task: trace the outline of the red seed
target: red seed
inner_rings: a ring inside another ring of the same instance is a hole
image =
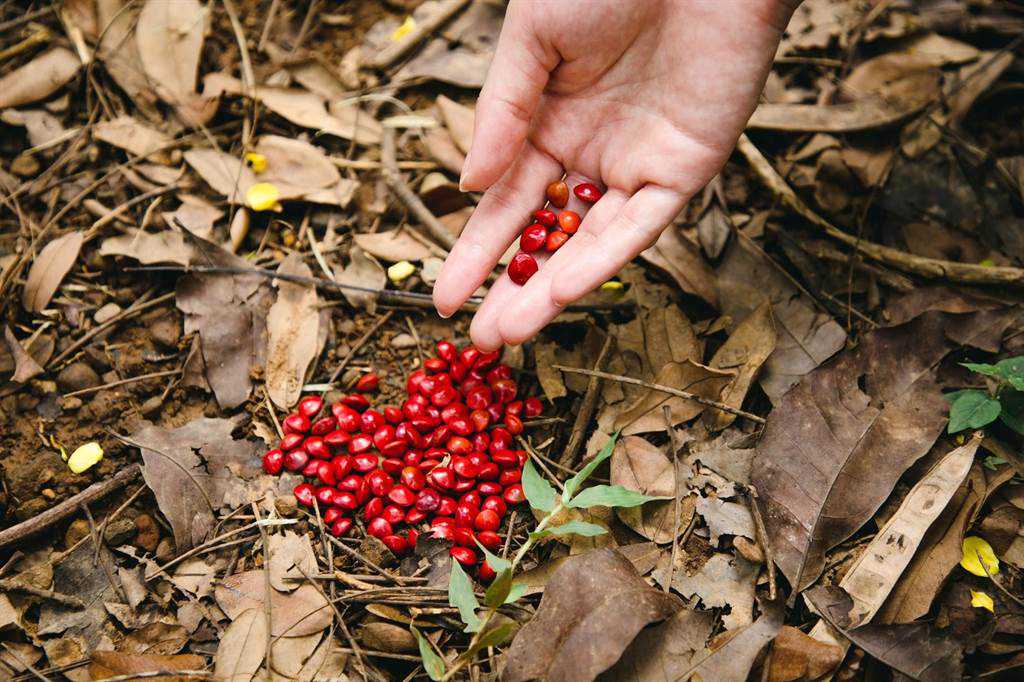
[[[479,484],[477,488],[481,495],[487,496],[498,495],[502,493],[502,486],[498,483],[494,481],[487,481]]]
[[[345,396],[341,399],[342,403],[360,412],[368,408],[370,404],[368,399],[364,396],[356,394],[351,394]]]
[[[335,456],[331,461],[331,465],[333,470],[333,474],[336,480],[340,481],[347,476],[352,467],[352,462],[351,457],[344,455]]]
[[[491,496],[486,498],[481,506],[481,510],[493,510],[499,517],[503,517],[507,512],[507,506],[505,502],[501,497],[495,496]]]
[[[543,405],[539,398],[532,396],[524,399],[524,404],[523,415],[528,418],[532,418],[540,416],[543,411]]]
[[[358,472],[365,473],[369,472],[377,468],[379,464],[379,458],[377,454],[373,453],[364,452],[353,457],[353,469]]]
[[[291,472],[295,472],[303,470],[309,461],[309,456],[304,450],[292,450],[284,455],[282,462],[285,469]]]
[[[473,451],[472,442],[463,436],[453,436],[446,442],[446,448],[454,455],[466,455]]]
[[[318,436],[312,436],[305,439],[303,445],[303,449],[311,456],[318,459],[322,459],[326,460],[331,458],[331,454],[323,438]]]
[[[474,520],[474,528],[479,531],[497,531],[501,523],[501,518],[493,509],[482,509],[476,516]]]
[[[380,451],[383,456],[389,458],[396,458],[402,455],[407,451],[408,447],[407,443],[403,440],[401,440],[396,437],[396,438],[379,448]]]
[[[353,525],[352,519],[344,517],[339,519],[331,526],[330,531],[333,536],[337,537],[341,537],[347,534]]]
[[[403,522],[405,518],[406,512],[403,508],[396,505],[387,505],[381,513],[381,517],[385,519],[391,524],[396,525]]]
[[[400,408],[393,406],[386,406],[383,412],[385,419],[389,424],[396,425],[400,424],[403,420],[403,415]]]
[[[460,353],[459,358],[462,363],[468,366],[472,367],[481,353],[478,349],[471,345],[464,348]]]
[[[498,465],[493,462],[487,462],[480,467],[477,478],[481,481],[494,481],[498,479],[500,475],[500,471]]]
[[[440,490],[447,490],[452,489],[455,484],[455,477],[454,473],[451,469],[444,467],[438,467],[428,473],[426,477],[429,484],[433,487]]]
[[[491,531],[484,531],[476,533],[476,537],[480,544],[492,552],[498,550],[502,545],[502,539],[498,533]]]
[[[434,375],[446,371],[448,368],[448,362],[440,358],[430,358],[424,361],[424,369],[428,375]],[[420,382],[421,389],[424,383],[422,379]]]
[[[316,498],[319,503],[326,506],[333,505],[337,491],[333,488],[329,486],[324,486],[317,489],[316,494]]]
[[[388,474],[392,476],[397,476],[405,466],[403,459],[393,458],[386,458],[381,463],[381,468]]]
[[[557,217],[554,211],[547,209],[539,209],[534,212],[533,216],[537,223],[538,223],[545,227],[554,227],[557,221]]]
[[[455,401],[459,398],[459,393],[454,387],[448,386],[441,386],[430,395],[430,399],[432,404],[440,408],[448,405]]]
[[[520,249],[524,252],[530,253],[538,250],[543,247],[548,236],[547,228],[543,224],[536,223],[525,228],[520,237]]]
[[[363,393],[376,391],[379,386],[380,380],[378,375],[374,373],[368,373],[361,376],[357,381],[354,387],[356,391]]]
[[[518,465],[518,457],[514,451],[510,450],[500,450],[492,454],[491,458],[493,462],[503,469],[506,469],[514,467]]]
[[[405,521],[407,524],[412,525],[418,524],[427,518],[427,513],[419,510],[414,507],[406,511]]]
[[[521,481],[521,470],[517,468],[518,469],[510,469],[502,471],[498,479],[499,486],[507,487]]]
[[[381,517],[376,517],[367,524],[367,533],[370,535],[381,539],[386,536],[393,534],[392,526],[388,521]]]
[[[523,432],[524,427],[521,419],[513,414],[507,414],[505,420],[505,425],[510,434],[517,435]]]
[[[465,403],[467,407],[471,410],[485,409],[493,400],[493,394],[490,388],[486,386],[481,386],[466,394]]]
[[[526,499],[521,484],[515,484],[504,489],[502,497],[508,504],[513,505],[520,504]]]
[[[415,494],[408,488],[400,484],[393,486],[386,496],[394,503],[403,507],[409,507],[415,502],[416,498]]]
[[[394,484],[390,476],[382,470],[378,469],[367,474],[366,479],[372,494],[378,497],[382,497],[388,494]]]
[[[468,547],[475,547],[475,536],[472,530],[468,528],[462,528],[456,527],[453,531],[453,541],[458,545]]]
[[[473,479],[477,477],[479,473],[479,469],[466,457],[462,456],[454,456],[452,460],[451,467],[460,477],[468,479]]]
[[[424,489],[418,494],[414,508],[424,512],[432,512],[437,511],[440,506],[441,498],[439,494],[434,489]]]
[[[363,512],[365,521],[371,521],[382,514],[384,507],[384,503],[382,498],[377,497],[370,500],[365,506]]]
[[[521,416],[523,409],[523,401],[519,400],[514,400],[505,406],[505,414],[512,414],[516,416]]]
[[[308,478],[316,478],[319,471],[320,460],[310,459],[302,470],[302,475]]]
[[[413,466],[408,466],[402,469],[401,478],[402,483],[411,490],[416,491],[423,490],[426,486],[426,477],[422,470]]]
[[[455,546],[450,549],[450,555],[461,564],[465,566],[472,566],[476,564],[477,560],[477,556],[475,551],[469,547]]]
[[[389,535],[382,538],[382,541],[393,554],[400,556],[406,553],[409,549],[409,542],[404,538],[398,535]]]
[[[317,478],[326,485],[335,486],[337,483],[337,479],[334,474],[334,469],[332,463],[327,461],[317,461]]]
[[[480,581],[484,583],[490,583],[495,579],[497,574],[491,566],[485,561],[479,566],[477,575]]]
[[[492,386],[496,400],[500,403],[508,403],[516,398],[518,387],[515,381],[508,379],[498,379]]]
[[[305,483],[300,483],[293,489],[293,493],[298,503],[304,506],[312,507],[315,501],[316,490],[311,484]]]
[[[479,511],[479,508],[468,504],[459,504],[455,511],[455,527],[469,528],[473,527],[474,520]]]
[[[487,452],[490,444],[490,436],[485,432],[481,431],[474,435],[472,440],[474,449],[483,452]],[[491,415],[487,414],[489,420]]]
[[[478,432],[483,432],[491,424],[490,416],[486,410],[482,409],[477,409],[470,413],[469,418],[474,430]]]
[[[406,383],[407,394],[414,395],[418,393],[420,383],[426,375],[425,369],[419,369],[410,373]]]
[[[340,429],[349,433],[359,430],[361,425],[359,412],[345,404],[338,403],[332,406],[332,413]]]
[[[538,264],[532,255],[522,252],[518,252],[512,259],[507,268],[508,277],[516,284],[523,285],[538,271]]]
[[[312,423],[310,431],[313,436],[325,436],[334,431],[337,425],[333,416],[325,416]]]
[[[359,491],[362,486],[363,481],[363,477],[356,474],[347,476],[340,480],[337,487],[342,490],[354,492]]]
[[[459,497],[459,504],[467,505],[480,508],[482,501],[480,494],[476,490],[472,490]]]
[[[359,505],[358,499],[354,493],[349,491],[342,491],[335,494],[333,501],[334,504],[346,510],[355,510]]]
[[[375,410],[367,410],[362,413],[360,420],[362,433],[373,435],[378,429],[386,425],[383,414]]]
[[[452,541],[454,540],[454,530],[452,526],[448,525],[433,525],[431,529],[431,537]],[[434,519],[438,521],[443,519]]]
[[[559,180],[551,183],[546,188],[545,195],[548,200],[558,208],[564,208],[568,201],[569,197],[569,189],[567,184],[563,181]]]
[[[488,371],[486,375],[486,380],[489,385],[501,379],[511,379],[513,374],[510,366],[502,364],[499,364]]]
[[[408,544],[411,549],[416,547],[419,535],[419,530],[418,532],[415,528],[411,528],[407,530],[406,536]]]
[[[301,414],[293,413],[284,418],[282,425],[283,430],[286,434],[293,433],[300,433],[304,434],[309,432],[311,425],[309,418]]]
[[[356,455],[364,453],[372,447],[373,443],[372,439],[370,436],[363,434],[358,434],[351,439],[348,444],[348,450],[350,454]]]
[[[603,194],[597,186],[591,183],[582,183],[575,186],[573,190],[574,193],[579,199],[588,203],[595,203],[601,199]]]
[[[454,516],[454,514],[458,504],[454,498],[446,496],[441,496],[440,504],[437,510],[437,516],[446,517]]]
[[[436,345],[436,349],[438,357],[449,363],[453,361],[457,355],[457,349],[455,345],[449,341],[445,340],[441,340]]]
[[[554,230],[547,236],[544,247],[547,252],[555,252],[565,244],[569,239],[570,235],[563,231],[559,230]]]
[[[279,475],[283,469],[284,459],[284,454],[282,450],[278,449],[274,449],[267,452],[264,456],[262,462],[262,466],[265,473],[273,475]]]
[[[300,413],[310,419],[311,419],[320,412],[323,407],[324,403],[323,399],[318,396],[307,396],[300,401],[299,404],[298,409]]]
[[[343,514],[343,511],[340,507],[332,506],[324,511],[322,518],[323,524],[329,527],[335,523]]]
[[[573,211],[567,210],[561,212],[558,217],[558,224],[562,231],[570,235],[574,234],[579,229],[581,221],[580,215]]]
[[[490,351],[492,352],[483,353],[477,358],[473,365],[474,371],[483,373],[498,363],[501,357],[501,351]]]
[[[289,433],[284,435],[279,445],[279,449],[280,449],[286,452],[298,448],[305,438],[303,434],[299,433]]]

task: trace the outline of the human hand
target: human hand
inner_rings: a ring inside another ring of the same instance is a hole
[[[510,243],[519,236],[533,210],[540,208],[546,186],[567,172],[570,188],[586,180],[606,189],[603,198],[591,207],[578,232],[521,288],[503,274],[490,289],[471,326],[472,341],[483,351],[528,340],[570,303],[614,276],[630,259],[655,242],[663,229],[722,167],[757,102],[781,34],[798,0],[591,0],[581,1],[511,0],[496,52],[477,104],[473,142],[464,166],[461,185],[467,191],[487,190],[437,278],[433,298],[440,315],[451,316],[484,281]]]

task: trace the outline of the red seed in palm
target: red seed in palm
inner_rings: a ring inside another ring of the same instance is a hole
[[[574,234],[580,228],[581,220],[580,215],[573,211],[566,210],[561,212],[558,217],[558,224],[562,231],[570,235]]]
[[[507,268],[508,277],[516,284],[523,285],[538,271],[538,265],[533,256],[528,253],[522,252],[518,252],[512,259]]]
[[[522,251],[530,253],[539,250],[544,246],[548,236],[547,228],[539,223],[535,223],[525,228],[521,235],[519,244]]]
[[[540,209],[534,212],[533,217],[537,223],[549,228],[555,226],[557,219],[555,212],[548,209]]]
[[[545,194],[546,198],[554,205],[559,208],[564,208],[568,201],[569,197],[569,189],[567,184],[563,181],[559,180],[551,183],[546,187]]]
[[[597,186],[591,183],[582,183],[575,186],[573,190],[574,194],[581,200],[590,203],[594,203],[600,200],[603,194]]]
[[[570,235],[560,230],[556,230],[548,234],[545,243],[545,250],[548,252],[555,252],[565,244],[569,239]]]

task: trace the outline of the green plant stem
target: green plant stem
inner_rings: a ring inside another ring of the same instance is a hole
[[[509,570],[514,573],[515,569],[534,543],[533,537],[547,528],[558,513],[566,508],[560,500],[552,509],[539,523],[535,531],[529,535],[526,540],[513,557]],[[468,646],[468,650],[472,650],[476,643],[486,630],[488,623],[497,612],[501,605],[496,605],[489,608],[481,619],[480,626],[473,636]],[[452,668],[448,670],[442,679],[442,682],[450,681],[471,659],[459,659]]]

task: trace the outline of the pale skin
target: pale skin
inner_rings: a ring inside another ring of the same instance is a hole
[[[524,287],[513,284],[504,273],[494,282],[471,324],[472,342],[484,351],[529,340],[567,305],[613,277],[627,262],[653,243],[690,198],[721,169],[757,102],[779,40],[798,0],[511,0],[495,55],[477,104],[474,136],[460,182],[464,191],[484,192],[480,203],[446,261],[434,288],[433,298],[439,314],[450,317],[485,280],[512,241],[517,240],[531,213],[542,205],[546,185],[567,173],[570,187],[587,180],[606,191],[600,201],[590,207],[577,234],[545,261]]]

